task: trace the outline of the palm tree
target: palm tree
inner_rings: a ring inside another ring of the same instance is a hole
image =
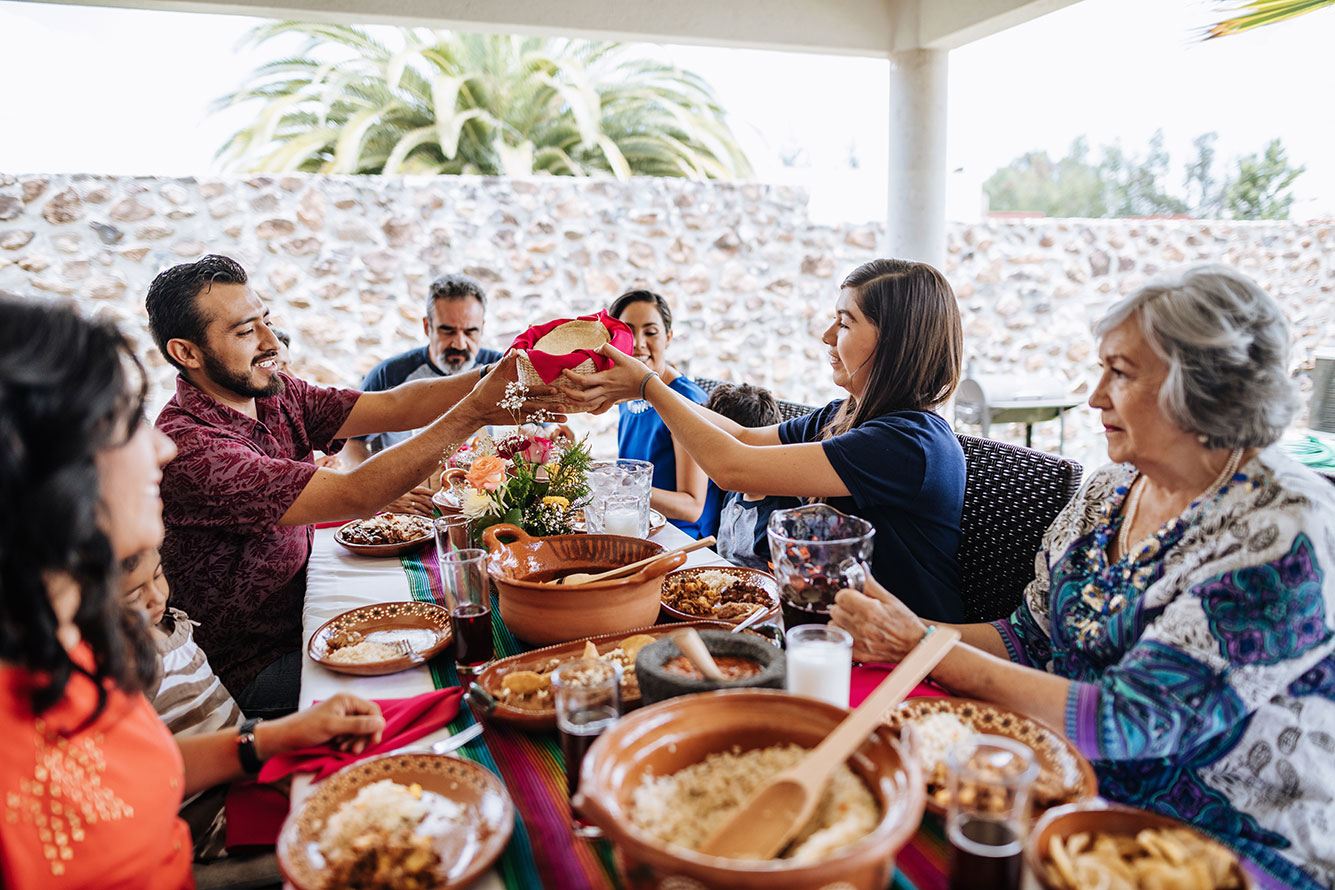
[[[519,176],[542,172],[561,175],[672,176],[696,179],[749,177],[751,171],[708,84],[694,74],[667,64],[635,57],[621,44],[399,28],[393,47],[363,28],[330,24],[275,22],[253,28],[243,42],[256,46],[281,35],[294,34],[308,38],[301,54],[260,65],[239,90],[215,101],[219,109],[259,100],[262,104],[253,122],[233,135],[219,152],[229,167],[256,172],[303,171],[333,173],[466,173]]]
[[[1205,35],[1207,39],[1235,34],[1258,27],[1283,21],[1328,6],[1335,5],[1335,0],[1250,0],[1241,6],[1235,8],[1236,15],[1213,26]]]

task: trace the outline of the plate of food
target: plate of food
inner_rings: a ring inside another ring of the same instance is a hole
[[[1188,890],[1249,890],[1256,885],[1235,853],[1181,821],[1148,811],[1099,801],[1049,810],[1036,824],[1025,843],[1024,857],[1039,883],[1049,890],[1134,890],[1141,888],[1182,888]]]
[[[653,535],[662,529],[667,525],[667,520],[660,511],[650,509],[650,527],[649,534]],[[572,530],[576,533],[586,533],[586,526],[583,508],[572,511],[571,520]]]
[[[1040,770],[1032,790],[1032,804],[1037,811],[1090,799],[1097,794],[1097,781],[1091,764],[1065,737],[1035,719],[984,702],[950,697],[926,697],[905,701],[885,715],[883,722],[902,733],[906,726],[911,726],[911,744],[920,761],[927,784],[927,808],[943,814],[950,800],[946,755],[953,745],[975,733],[1003,736],[1022,743],[1034,751]]]
[[[585,657],[596,657],[616,663],[622,668],[622,708],[628,710],[640,704],[640,691],[634,667],[635,657],[639,649],[676,630],[689,625],[697,629],[729,629],[727,622],[704,620],[677,624],[656,625],[631,631],[590,637],[534,650],[492,662],[479,676],[473,689],[474,701],[483,705],[491,717],[528,729],[555,729],[555,709],[552,697],[550,675],[563,662]]]
[[[491,866],[508,842],[514,823],[514,806],[499,777],[478,764],[449,756],[421,753],[390,755],[360,761],[342,769],[315,785],[312,794],[286,819],[275,849],[282,877],[298,890],[335,890],[346,887],[451,889],[467,886]]]
[[[317,629],[306,648],[312,660],[332,671],[356,675],[380,675],[398,672],[419,665],[443,651],[452,640],[448,610],[432,602],[391,602],[362,607],[340,614]]]
[[[413,551],[433,540],[434,535],[432,519],[412,514],[383,513],[367,519],[355,520],[340,527],[335,534],[335,540],[352,553],[363,556],[382,557],[396,557]]]
[[[731,566],[707,566],[680,569],[666,574],[662,588],[662,611],[676,619],[684,621],[714,619],[736,624],[751,616],[758,609],[768,613],[766,620],[777,615],[780,607],[778,582],[771,574],[755,569]]]

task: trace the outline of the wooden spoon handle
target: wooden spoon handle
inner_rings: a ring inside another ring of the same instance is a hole
[[[585,584],[617,577],[623,574],[631,573],[635,570],[677,553],[687,553],[710,546],[716,542],[715,536],[708,536],[684,546],[660,553],[614,569],[595,574],[581,582]]]
[[[689,627],[673,632],[671,637],[681,651],[701,673],[708,679],[719,681],[725,680],[724,676],[714,660],[703,639],[695,629]]]
[[[830,764],[832,769],[846,760],[880,722],[886,709],[898,704],[941,660],[960,638],[959,630],[933,626],[920,642],[852,713],[811,752],[807,759],[811,764]]]

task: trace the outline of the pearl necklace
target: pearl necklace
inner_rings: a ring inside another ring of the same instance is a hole
[[[1128,496],[1123,509],[1123,518],[1117,539],[1118,547],[1122,558],[1126,558],[1130,555],[1129,540],[1130,532],[1144,487],[1139,484],[1142,477],[1138,477],[1133,484],[1133,489]],[[1241,463],[1245,448],[1239,447],[1234,449],[1220,474],[1198,495],[1188,505],[1187,510],[1219,490],[1237,471]]]

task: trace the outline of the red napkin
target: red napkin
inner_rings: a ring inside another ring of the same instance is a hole
[[[893,670],[896,665],[883,663],[865,663],[853,668],[851,674],[849,708],[855,708],[870,695],[884,678]],[[928,679],[918,684],[906,698],[931,697],[945,697],[950,694]]]
[[[265,762],[258,777],[260,782],[271,783],[297,772],[314,772],[317,782],[342,767],[367,757],[385,753],[416,741],[452,721],[458,713],[462,691],[458,686],[424,693],[408,699],[378,701],[386,724],[381,742],[359,753],[338,751],[325,744],[276,756]]]
[[[237,853],[256,848],[273,848],[289,810],[289,799],[285,791],[254,781],[238,781],[229,785],[225,800],[226,826],[226,847],[229,853]]]
[[[570,320],[599,321],[607,328],[611,337],[611,344],[622,352],[629,354],[633,348],[633,336],[628,326],[600,310],[597,314],[581,316],[575,319],[559,319],[532,327],[518,335],[512,343],[510,349],[524,349],[537,374],[548,384],[558,377],[562,371],[572,369],[587,359],[592,360],[597,371],[607,370],[613,366],[611,359],[591,350],[578,350],[567,355],[556,355],[531,349],[532,345],[553,329]]]

